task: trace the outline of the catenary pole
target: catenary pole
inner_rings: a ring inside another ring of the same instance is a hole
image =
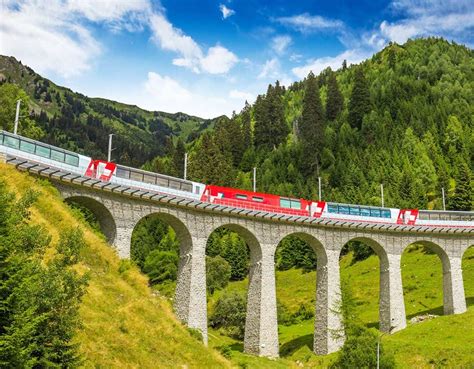
[[[109,134],[109,138],[108,151],[108,157],[107,161],[110,162],[111,162],[112,143],[112,140],[113,134]]]
[[[381,206],[384,207],[384,193],[383,184],[380,184],[381,194]]]
[[[14,135],[17,135],[18,128],[19,122],[19,116],[21,100],[22,99],[17,100],[16,111],[16,112],[14,124]]]
[[[258,168],[254,167],[253,170],[253,192],[256,192],[256,169]]]
[[[187,178],[187,169],[188,155],[186,152],[184,155],[184,180],[188,179]]]

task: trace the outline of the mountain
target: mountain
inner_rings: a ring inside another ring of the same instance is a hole
[[[252,168],[257,167],[257,190],[288,196],[318,199],[318,177],[322,178],[322,199],[329,201],[376,205],[382,204],[380,185],[384,186],[385,206],[401,208],[443,208],[441,195],[443,187],[447,194],[447,207],[456,210],[472,210],[474,156],[474,51],[465,46],[435,38],[410,40],[403,45],[393,43],[358,65],[347,66],[345,62],[337,71],[326,69],[316,76],[310,73],[307,78],[286,88],[277,84],[269,86],[265,94],[259,95],[253,106],[246,106],[240,114],[217,125],[213,134],[195,145],[190,157],[190,177],[198,181],[212,179],[218,184],[251,189]],[[218,147],[222,166],[228,165],[227,175],[216,178],[214,174],[214,147]],[[213,139],[217,145],[209,144]]]
[[[167,153],[172,141],[176,141],[178,137],[185,141],[192,140],[202,131],[213,126],[214,120],[204,119],[182,113],[171,114],[157,111],[147,111],[134,106],[100,98],[91,98],[57,85],[36,73],[29,67],[24,65],[13,57],[0,56],[0,81],[17,85],[23,89],[29,97],[29,110],[31,116],[46,133],[42,140],[52,144],[97,158],[107,158],[108,135],[114,132],[114,159],[124,164],[140,166],[147,161]]]

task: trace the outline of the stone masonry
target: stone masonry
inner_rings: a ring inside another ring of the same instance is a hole
[[[474,235],[467,233],[437,233],[386,231],[376,228],[360,230],[350,228],[266,220],[253,217],[194,209],[134,198],[64,183],[53,182],[66,200],[79,202],[93,211],[97,216],[109,241],[116,249],[120,258],[129,258],[132,232],[137,223],[146,216],[155,214],[174,228],[181,244],[177,286],[175,296],[175,311],[180,320],[192,328],[200,329],[207,344],[207,321],[205,253],[206,243],[212,232],[223,226],[236,231],[246,242],[250,250],[250,268],[244,346],[245,352],[262,356],[277,357],[279,353],[275,283],[274,255],[279,242],[288,235],[296,235],[305,240],[312,246],[318,258],[314,342],[314,351],[318,354],[328,354],[339,350],[343,343],[343,327],[340,317],[336,312],[340,302],[340,283],[339,258],[342,247],[350,240],[361,240],[374,249],[380,260],[380,329],[385,332],[393,332],[407,327],[400,266],[401,255],[406,247],[415,242],[424,244],[438,254],[442,261],[443,273],[444,314],[458,314],[466,311],[461,262],[464,251],[474,243]]]

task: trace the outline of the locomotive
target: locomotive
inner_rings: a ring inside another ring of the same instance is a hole
[[[324,218],[341,221],[383,224],[398,224],[440,227],[474,228],[474,212],[441,211],[410,209],[401,209],[336,203],[292,198],[271,194],[248,191],[239,189],[205,184],[133,168],[110,162],[95,159],[34,140],[0,130],[0,153],[7,155],[24,159],[30,162],[43,164],[85,177],[94,178],[101,181],[155,192],[220,205],[269,213],[289,215],[299,217]]]

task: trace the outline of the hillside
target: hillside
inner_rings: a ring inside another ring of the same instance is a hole
[[[277,83],[269,86],[265,94],[259,95],[255,103],[244,108],[240,114],[228,121],[220,121],[212,135],[203,137],[196,144],[190,158],[190,176],[196,180],[248,189],[252,187],[252,168],[257,167],[257,187],[259,191],[289,196],[318,199],[318,176],[322,179],[323,200],[376,205],[381,205],[380,184],[384,185],[385,207],[442,209],[441,188],[446,190],[448,209],[467,210],[473,208],[474,134],[474,51],[464,46],[435,38],[408,40],[404,45],[391,44],[359,65],[343,66],[336,71],[327,69],[316,76],[310,73],[307,78],[286,88]],[[220,157],[217,171],[215,157]]]
[[[463,314],[455,316],[442,316],[442,269],[439,257],[420,248],[413,247],[403,253],[401,264],[408,327],[404,330],[383,338],[385,348],[395,355],[397,367],[429,368],[434,367],[471,367],[474,363],[474,354],[471,348],[474,346],[474,329],[470,323],[474,318],[474,246],[467,250],[463,258],[463,274],[468,311]],[[362,322],[370,327],[378,327],[379,264],[378,258],[374,255],[363,261],[355,263],[351,262],[352,256],[350,253],[341,260],[341,279],[350,285],[357,300],[357,312]],[[335,358],[334,354],[324,358],[312,355],[312,337],[314,330],[314,319],[310,318],[291,325],[279,324],[280,353],[282,357],[279,361],[282,368],[299,361],[307,367],[315,367],[326,366]],[[316,283],[316,272],[306,273],[296,268],[286,271],[277,271],[276,275],[277,297],[279,304],[291,313],[295,313],[303,304],[308,310],[314,311]],[[216,331],[211,331],[211,346],[217,347],[228,346],[232,349],[231,357],[237,362],[248,362],[252,368],[265,368],[265,363],[258,359],[249,358],[241,354],[241,343]],[[216,292],[209,301],[209,309],[211,313],[218,298],[229,291],[247,293],[247,279],[237,282],[233,282],[224,290]],[[434,319],[418,323],[409,323],[410,319],[417,315],[433,314],[439,316]]]
[[[65,148],[99,158],[107,158],[108,134],[114,133],[115,160],[125,164],[139,166],[148,160],[168,153],[170,141],[175,141],[179,137],[185,141],[194,139],[202,130],[213,126],[213,120],[207,120],[182,113],[171,114],[157,111],[147,111],[137,107],[101,98],[91,98],[58,85],[36,73],[30,68],[14,58],[0,55],[0,81],[15,84],[25,91],[29,98],[27,112],[45,132],[44,141]]]
[[[136,268],[125,262],[120,262],[115,253],[101,235],[94,233],[81,218],[79,213],[74,213],[60,198],[58,193],[47,181],[35,179],[8,166],[0,163],[0,181],[5,181],[9,190],[21,196],[28,189],[39,191],[41,195],[32,212],[32,222],[44,226],[56,241],[61,229],[78,225],[83,230],[87,245],[83,252],[79,270],[89,275],[89,285],[80,310],[80,315],[83,325],[76,337],[86,368],[158,368],[227,368],[231,366],[228,362],[211,349],[207,349],[180,324],[174,316],[167,300],[153,295],[147,285],[147,280]]]

